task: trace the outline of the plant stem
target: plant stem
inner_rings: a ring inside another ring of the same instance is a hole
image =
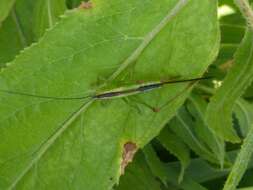
[[[253,125],[252,125],[248,133],[247,137],[246,137],[239,153],[237,157],[230,173],[227,179],[224,187],[223,190],[235,190],[240,181],[244,174],[247,169],[247,167],[251,158],[253,151],[252,146],[253,148]]]
[[[248,23],[248,24],[252,31],[253,29],[253,12],[249,3],[248,0],[234,0],[235,3],[239,8],[241,12],[245,18]]]

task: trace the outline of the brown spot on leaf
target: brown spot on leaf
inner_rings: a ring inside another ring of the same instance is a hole
[[[93,6],[92,2],[88,1],[89,2],[81,2],[81,4],[79,6],[80,9],[91,9]]]
[[[154,107],[153,109],[152,107],[152,111],[156,113],[160,112],[162,110],[159,108]]]
[[[126,166],[131,162],[132,162],[134,156],[138,149],[136,144],[132,142],[128,142],[124,144],[122,156],[121,167],[121,175],[123,175],[125,171]]]

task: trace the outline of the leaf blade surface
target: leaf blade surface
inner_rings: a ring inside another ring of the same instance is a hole
[[[76,112],[84,102],[80,101],[54,101],[1,94],[0,108],[1,138],[5,143],[0,145],[1,181],[1,188],[14,187],[18,189],[45,189],[49,188],[60,189],[67,189],[71,187],[75,189],[107,189],[113,186],[119,179],[124,144],[128,142],[135,143],[140,149],[158,133],[164,124],[170,119],[188,94],[184,93],[158,114],[143,106],[139,106],[141,110],[119,99],[94,102],[84,109],[82,113]],[[58,24],[45,34],[38,43],[27,49],[2,71],[0,77],[0,85],[6,89],[35,94],[51,96],[63,96],[68,97],[93,93],[96,89],[97,77],[109,78],[116,70],[140,45],[144,36],[160,23],[163,18],[173,9],[178,1],[162,0],[158,1],[114,1],[106,2],[97,0],[93,2],[94,7],[89,10],[75,10],[68,13]],[[193,77],[202,74],[213,59],[218,49],[219,35],[216,17],[216,2],[195,0],[188,3],[148,45],[135,62],[134,67],[125,69],[114,82],[118,87],[122,80],[127,83],[141,79],[148,81],[157,80],[166,76],[174,76]],[[177,96],[187,85],[172,85],[167,88],[148,93],[137,95],[136,97],[154,106],[160,106]],[[68,121],[72,121],[58,137],[57,134]],[[189,35],[194,36],[200,33],[203,35],[189,39]],[[129,72],[134,70],[134,74],[129,79]],[[204,15],[203,20],[199,21],[199,15]],[[45,152],[41,150],[50,143]],[[194,52],[187,52],[197,46]],[[185,69],[192,64],[192,70]],[[194,17],[191,12],[199,12]],[[56,135],[58,139],[52,140]],[[207,27],[206,20],[210,23]]]

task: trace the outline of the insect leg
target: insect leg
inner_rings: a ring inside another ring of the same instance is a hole
[[[137,109],[137,111],[140,115],[142,111],[141,109],[138,105],[137,103],[136,105],[136,103],[132,101],[133,97],[126,97],[122,98],[122,99],[125,103],[131,107],[133,107],[136,111]]]
[[[139,98],[137,97],[131,97],[131,99],[134,103],[135,101],[135,104],[139,107],[138,105],[141,105],[153,111],[154,111],[154,107],[145,102]],[[140,107],[139,109],[141,110]]]
[[[174,96],[164,104],[160,107],[154,108],[153,110],[154,112],[158,112],[160,111],[173,101],[182,95],[193,86],[196,82],[197,81],[194,81],[187,85],[187,87],[182,90]]]

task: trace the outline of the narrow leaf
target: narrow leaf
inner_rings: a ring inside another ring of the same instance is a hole
[[[15,14],[13,11],[12,14],[3,22],[1,27],[0,30],[0,67],[4,66],[5,63],[12,60],[18,53],[22,48],[23,50],[23,44],[18,32],[18,29],[15,20]]]
[[[185,170],[189,164],[190,162],[190,152],[187,146],[171,131],[167,128],[165,128],[160,134],[157,138],[159,141],[163,146],[165,148],[179,159],[181,163],[181,171],[178,179],[179,183],[183,180],[183,178]]]
[[[8,62],[12,61],[18,53],[33,42],[34,42],[33,27],[32,21],[34,16],[33,17],[36,1],[32,0],[20,0],[15,3],[15,7],[13,7],[13,8],[7,19],[2,23],[2,27],[0,29],[0,67],[2,66],[3,67]]]
[[[156,154],[156,153],[153,148],[151,144],[148,144],[143,148],[143,152],[145,156],[146,161],[148,165],[154,176],[155,176],[160,179],[163,183],[165,185],[167,184],[168,178],[165,166],[164,165],[159,159],[159,158]]]
[[[245,90],[251,83],[253,79],[253,32],[248,31],[241,45],[236,53],[235,58],[234,65],[226,77],[223,83],[222,87],[219,88],[216,93],[211,100],[210,104],[208,106],[206,116],[206,120],[210,128],[217,133],[217,135],[226,140],[232,142],[236,143],[241,141],[240,140],[232,126],[232,115],[233,107],[237,99],[242,95]]]
[[[53,26],[58,20],[60,15],[62,15],[66,9],[65,2],[65,0],[37,0],[36,3],[34,13],[34,17],[33,21],[34,25],[34,29],[33,29],[35,36],[36,39],[40,38],[44,33],[46,29],[53,27]]]
[[[244,141],[240,151],[238,155],[231,171],[227,179],[224,187],[223,190],[235,190],[241,179],[246,171],[250,160],[253,152],[252,146],[253,148],[253,125]]]
[[[209,128],[208,127],[205,121],[205,114],[207,106],[207,103],[202,97],[192,93],[192,94],[189,98],[189,104],[187,104],[188,109],[190,110],[194,117],[195,119],[194,126],[195,127],[191,129],[194,130],[198,139],[203,142],[209,150],[213,151],[212,152],[220,162],[221,165],[223,165],[224,158],[225,154],[225,146],[223,141],[217,137],[213,131]]]
[[[253,123],[253,107],[252,103],[249,102],[241,98],[237,100],[234,108],[234,112],[239,122],[240,130],[241,133],[243,137],[247,137],[245,136],[247,135],[252,123]]]
[[[14,5],[15,1],[16,0],[1,0],[0,3],[0,27],[1,25],[1,24],[7,17],[11,10],[13,5]]]
[[[179,189],[188,190],[207,190],[207,188],[206,188],[199,183],[194,180],[193,180],[191,176],[186,174],[184,177],[183,181],[179,184],[178,183],[177,176],[178,176],[180,172],[172,166],[170,164],[166,165],[166,166],[168,178],[169,183],[170,183],[175,186]]]
[[[217,159],[213,153],[206,146],[196,134],[195,130],[194,129],[195,125],[191,119],[191,118],[187,112],[184,107],[182,107],[176,116],[169,124],[170,129],[176,133],[186,145],[190,147],[195,153],[209,161],[217,164]]]
[[[203,159],[201,158],[194,158],[196,159],[192,159],[190,164],[185,174],[185,179],[190,176],[194,181],[198,183],[205,184],[208,182],[214,181],[218,179],[222,179],[223,180],[228,175],[232,168],[231,167],[225,168],[227,169],[222,169],[215,167],[211,164],[210,164]],[[234,161],[240,150],[241,149],[237,149],[237,150],[227,152],[226,155],[230,160]],[[171,168],[180,168],[180,163],[178,162],[170,162],[166,164],[167,171],[170,171]],[[253,166],[253,157],[252,157],[249,163],[248,168],[250,170],[252,170]]]

